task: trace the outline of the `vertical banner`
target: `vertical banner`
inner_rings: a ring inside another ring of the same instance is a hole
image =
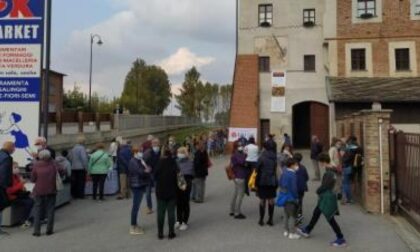
[[[271,108],[271,112],[286,112],[286,100],[285,96],[286,78],[286,73],[284,72],[273,72],[272,75],[272,87]]]
[[[39,116],[41,93],[41,77],[42,47],[44,40],[44,0],[0,0],[0,145],[6,141],[13,141],[16,146],[16,151],[13,158],[22,166],[26,165],[30,157],[32,142],[38,134],[40,120]]]

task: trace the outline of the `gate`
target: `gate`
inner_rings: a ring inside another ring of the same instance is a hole
[[[400,132],[395,133],[390,131],[390,148],[391,182],[391,200],[394,213],[397,211],[408,217],[416,222],[416,226],[420,228],[420,134],[413,134]]]

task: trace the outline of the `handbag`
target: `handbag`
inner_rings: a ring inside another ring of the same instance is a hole
[[[228,180],[232,180],[235,179],[235,176],[232,165],[230,162],[225,168],[226,173]]]
[[[63,190],[64,188],[62,179],[59,173],[57,167],[56,169],[56,190],[59,191]]]
[[[187,188],[187,183],[184,176],[180,171],[177,175],[177,183],[178,187],[181,191],[185,191]]]
[[[7,194],[6,189],[0,188],[0,211],[4,211],[3,210],[11,205],[11,201],[9,199]]]
[[[257,191],[256,182],[257,176],[257,172],[258,171],[254,170],[251,175],[248,181],[248,188],[252,191]]]

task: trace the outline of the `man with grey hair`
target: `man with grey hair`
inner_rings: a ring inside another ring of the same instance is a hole
[[[37,150],[37,154],[38,153],[42,150],[47,150],[51,153],[51,157],[54,159],[56,158],[56,154],[55,150],[50,147],[47,145],[47,141],[45,137],[37,137],[34,142],[34,144]],[[36,153],[35,156],[37,156]]]
[[[82,136],[78,136],[77,143],[70,151],[69,156],[69,160],[71,163],[71,171],[72,169],[71,178],[71,193],[73,198],[78,199],[83,199],[85,195],[84,194],[85,189],[86,173],[88,166],[88,156],[87,151],[84,145],[86,139]]]
[[[10,203],[8,199],[7,192],[7,188],[12,185],[13,163],[13,159],[11,155],[15,152],[15,143],[8,141],[3,144],[2,150],[1,148],[0,153],[0,235],[7,235],[7,233],[1,230],[2,217],[2,213],[3,209],[7,207]]]

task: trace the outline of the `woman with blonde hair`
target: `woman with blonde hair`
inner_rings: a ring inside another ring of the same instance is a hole
[[[108,153],[104,150],[106,146],[102,143],[98,143],[96,146],[96,151],[92,155],[89,161],[88,168],[89,175],[92,177],[93,185],[93,200],[97,200],[97,191],[99,185],[99,200],[102,201],[104,200],[104,186],[108,172],[112,169],[112,161]]]

